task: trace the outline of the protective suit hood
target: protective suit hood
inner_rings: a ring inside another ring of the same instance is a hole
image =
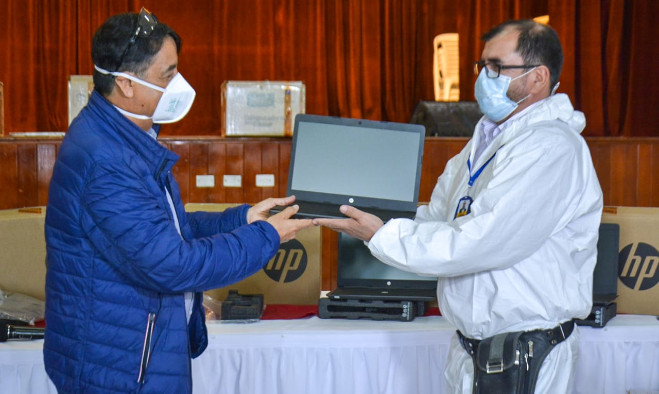
[[[571,130],[579,134],[585,129],[586,121],[584,114],[580,111],[574,109],[567,95],[562,93],[550,96],[522,112],[518,116],[514,117],[509,120],[510,124],[506,125],[506,131],[500,138],[500,144],[504,144],[509,141],[517,137],[522,133],[532,130],[532,125],[544,122],[557,120],[563,123]],[[482,118],[476,126],[476,131],[480,128],[484,118]]]

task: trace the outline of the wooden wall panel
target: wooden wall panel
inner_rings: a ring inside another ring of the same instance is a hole
[[[18,155],[17,159],[18,167],[18,188],[25,202],[29,206],[34,206],[39,204],[38,195],[38,170],[39,166],[37,164],[38,159],[37,152],[37,144],[22,144],[18,146]]]
[[[206,174],[210,174],[215,176],[215,183],[216,187],[210,190],[207,202],[227,202],[225,187],[220,187],[222,184],[222,175],[227,173],[226,170],[226,164],[224,160],[226,156],[226,144],[216,142],[218,143],[211,143],[209,153],[210,157],[208,171]],[[188,200],[188,202],[196,202],[198,201]]]
[[[181,157],[172,170],[179,184],[183,201],[202,203],[255,203],[269,197],[278,197],[286,194],[291,145],[289,139],[252,138],[228,139],[219,138],[199,139],[174,139],[164,138],[162,142]],[[605,205],[620,206],[659,206],[659,138],[587,138],[603,192]],[[0,196],[0,209],[9,209],[47,204],[49,182],[59,146],[60,140],[31,140],[0,138],[0,181],[2,185]],[[437,178],[442,172],[448,159],[461,151],[468,139],[462,138],[428,138],[425,144],[419,201],[425,202],[429,200]],[[337,235],[329,229],[322,229],[322,288],[327,290],[336,287]],[[223,188],[221,179],[225,174],[242,176],[243,188]],[[256,174],[275,174],[275,188],[255,187]],[[215,188],[196,188],[196,175],[215,175]]]
[[[278,180],[277,184],[279,185],[279,191],[278,195],[283,195],[286,193],[287,187],[290,164],[291,144],[287,144],[281,143],[279,150],[279,167],[277,180]]]
[[[57,154],[57,150],[59,146],[59,143],[46,143],[42,144],[37,144],[37,151],[37,197],[35,205],[41,205],[40,202],[48,200],[48,189],[54,166]]]
[[[266,175],[274,175],[275,184],[274,187],[257,187],[260,191],[260,196],[259,201],[267,198],[284,196],[286,193],[285,185],[283,190],[280,189],[277,183],[279,179],[279,145],[262,143],[260,146],[261,152],[261,158],[258,173],[253,175],[261,174]]]
[[[638,200],[636,205],[643,206],[659,206],[659,177],[659,144],[641,143],[639,146],[639,167],[638,174],[636,178],[636,184],[638,191]]]
[[[609,192],[611,189],[611,179],[610,175],[611,171],[611,164],[609,156],[610,147],[604,146],[602,144],[592,143],[589,145],[593,162],[598,174],[598,178],[605,197],[605,205],[609,197]],[[607,193],[604,193],[606,189]]]
[[[243,143],[231,141],[227,143],[226,151],[224,159],[226,171],[226,174],[221,175],[242,175],[242,182],[244,182],[243,165],[243,158],[244,152],[243,147]],[[242,188],[227,187],[226,190],[226,202],[243,202],[243,193]]]
[[[11,143],[0,143],[0,182],[1,186],[0,201],[0,209],[4,209],[20,207],[24,207],[22,199],[20,199],[18,195],[20,192],[18,184],[18,178],[17,155],[18,145]]]
[[[263,144],[246,144],[243,149],[244,153],[243,168],[243,187],[244,191],[243,198],[244,202],[257,202],[262,200],[260,188],[256,188],[256,175],[262,172],[261,164],[262,162],[262,153],[264,148]]]
[[[437,179],[442,173],[448,160],[460,152],[464,147],[468,140],[465,138],[427,138],[424,145],[424,154],[422,168],[422,173],[419,197],[419,202],[429,202],[432,191],[436,183]]]
[[[180,185],[183,198],[185,202],[243,202],[254,203],[269,197],[284,196],[286,189],[290,151],[290,140],[264,139],[218,139],[192,140],[165,139],[164,144],[181,157],[172,171]],[[646,206],[659,206],[659,144],[659,139],[588,138],[588,142],[607,205]],[[46,140],[17,140],[6,138],[0,140],[0,175],[4,192],[0,197],[0,209],[47,204],[48,186],[60,141]],[[419,201],[428,202],[437,177],[443,170],[447,160],[461,150],[467,141],[462,138],[428,138],[425,145]],[[224,174],[243,176],[243,188],[223,188],[221,179]],[[255,187],[256,174],[275,174],[275,188]],[[196,175],[215,175],[216,186],[212,188],[196,188]]]
[[[196,187],[196,175],[215,175],[213,174],[209,174],[210,160],[211,160],[210,151],[211,144],[205,143],[188,143],[189,149],[186,153],[189,155],[186,162],[188,164],[187,169],[181,168],[182,172],[187,173],[186,194],[186,201],[190,202],[207,201],[210,199],[210,191],[214,188],[200,188]],[[179,182],[178,177],[176,182]]]
[[[652,146],[648,144],[639,144],[638,149],[638,175],[635,181],[635,187],[638,193],[637,200],[640,205],[644,205],[650,203],[650,198],[653,193],[654,182],[656,184],[659,173],[655,172],[656,175],[653,180],[651,169],[653,160],[654,159]],[[643,179],[648,181],[644,182],[639,182]],[[655,156],[659,152],[654,152]],[[643,163],[647,163],[644,166]]]
[[[659,206],[659,138],[600,138],[594,137],[587,140],[603,192],[605,205],[616,206]]]
[[[182,199],[187,202],[242,203],[255,203],[270,197],[285,196],[290,152],[290,140],[250,139],[217,139],[173,140],[169,141],[165,140],[165,145],[181,157],[173,171],[181,190]],[[196,188],[196,175],[213,175],[215,183],[214,188]],[[223,175],[240,175],[242,179],[242,188],[223,187]],[[264,187],[256,186],[256,177],[260,174],[273,174],[276,182],[273,187]]]

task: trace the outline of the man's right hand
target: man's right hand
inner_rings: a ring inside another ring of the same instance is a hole
[[[282,211],[274,215],[270,216],[267,220],[277,231],[280,237],[280,242],[283,243],[291,240],[295,238],[299,230],[313,226],[313,223],[311,219],[291,219],[291,217],[297,213],[299,209],[298,205],[293,205],[286,208]]]
[[[339,211],[349,218],[343,219],[317,218],[313,219],[313,224],[324,226],[336,231],[345,233],[355,238],[368,242],[372,237],[384,224],[380,218],[372,214],[360,210],[354,207],[347,205],[342,205]]]

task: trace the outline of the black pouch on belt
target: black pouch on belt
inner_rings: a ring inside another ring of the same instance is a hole
[[[525,350],[519,339],[523,332],[512,332],[497,335],[483,340],[479,343],[474,359],[474,393],[504,393],[509,394],[520,393],[525,379],[526,365],[522,367]]]
[[[534,392],[537,379],[542,363],[553,348],[568,337],[572,333],[574,326],[574,321],[569,321],[552,329],[503,333],[480,341],[464,337],[459,331],[458,334],[463,346],[472,356],[474,364],[474,375],[473,394],[529,394]]]

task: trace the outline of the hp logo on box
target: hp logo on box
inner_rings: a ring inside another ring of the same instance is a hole
[[[295,239],[282,244],[276,255],[270,260],[264,269],[267,276],[276,282],[284,283],[293,282],[302,276],[306,269],[307,265],[307,254],[305,248],[299,241]]]
[[[621,250],[619,254],[619,259],[618,272],[619,278],[625,286],[635,291],[652,289],[659,281],[658,269],[659,267],[659,252],[651,245],[640,242],[628,245]]]

